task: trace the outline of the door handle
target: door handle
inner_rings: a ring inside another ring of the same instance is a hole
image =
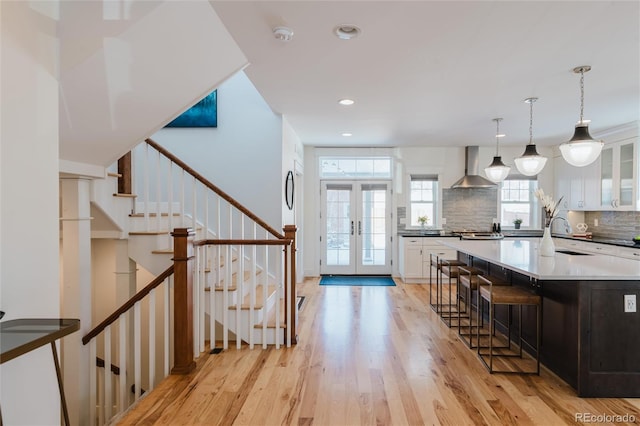
[[[351,221],[351,235],[354,235],[354,221]]]
[[[358,221],[358,235],[361,235],[362,232],[361,221]]]

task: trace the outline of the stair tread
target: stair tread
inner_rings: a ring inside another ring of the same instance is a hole
[[[129,214],[129,217],[143,218],[146,215],[143,213],[131,213],[133,214]],[[157,213],[148,213],[147,215],[150,217],[157,217]],[[170,215],[167,213],[161,213],[161,217],[167,217]],[[180,216],[180,213],[174,213],[176,212],[172,213],[172,216]]]
[[[256,302],[253,309],[263,309],[262,300],[262,291],[263,285],[258,285],[255,292],[256,296]],[[239,309],[246,310],[250,309],[250,299],[251,295],[249,292],[244,298],[244,300]],[[276,285],[269,285],[267,289],[267,298],[273,295],[276,291]],[[238,308],[234,305],[229,307],[230,310],[235,310]]]
[[[130,230],[129,235],[137,236],[144,235],[165,235],[169,234],[169,231],[131,231]]]
[[[237,291],[237,272],[232,273],[232,282],[227,291]],[[215,291],[224,291],[223,285],[224,283],[224,279],[221,279],[219,285],[214,286]],[[251,277],[251,271],[244,271],[244,282],[248,281]],[[261,274],[262,270],[256,270],[256,276]],[[204,291],[210,291],[210,287],[206,287]]]
[[[153,254],[174,254],[174,250],[172,249],[157,249],[152,251]]]
[[[272,308],[268,315],[266,324],[266,328],[271,329],[276,328],[276,315],[275,308]],[[280,320],[279,329],[286,329],[285,318],[285,311],[284,300],[280,300]],[[259,329],[263,328],[263,321],[254,325],[254,328]]]
[[[109,172],[106,174],[110,177],[118,177],[118,178],[122,177],[122,174],[119,173]]]
[[[113,193],[113,196],[116,197],[132,198],[136,198],[138,196],[135,194],[131,194],[117,193]]]

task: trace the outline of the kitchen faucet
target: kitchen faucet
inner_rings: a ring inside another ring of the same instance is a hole
[[[558,219],[560,219],[564,221],[565,223],[565,233],[568,234],[572,234],[572,228],[570,223],[567,218],[559,216],[555,216],[551,221],[550,225],[553,225],[553,222]]]

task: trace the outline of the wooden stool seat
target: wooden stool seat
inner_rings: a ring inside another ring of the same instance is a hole
[[[482,300],[486,300],[489,305],[489,352],[483,354],[482,350],[488,347],[480,347],[480,327],[477,326],[478,356],[490,373],[534,374],[539,375],[540,369],[540,363],[541,301],[541,296],[519,287],[494,284],[493,280],[483,276],[477,276],[479,299],[477,305],[477,317],[479,321],[482,317]],[[523,305],[532,305],[536,307],[536,344],[535,351],[536,371],[502,370],[498,371],[493,368],[493,357],[499,357],[518,356],[522,358],[523,343],[533,347],[522,338],[522,309]],[[507,337],[508,345],[504,349],[511,349],[511,306],[518,306],[519,310],[518,334],[519,344],[519,354],[495,353],[493,343],[495,331],[495,305],[508,305],[509,311],[507,326]],[[489,357],[488,364],[484,357]]]
[[[494,287],[485,285],[480,287],[480,294],[482,298],[493,304],[527,305],[540,305],[541,301],[540,296],[516,287],[493,284]],[[476,280],[480,283],[480,279]]]

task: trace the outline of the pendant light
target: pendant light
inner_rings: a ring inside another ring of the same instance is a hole
[[[603,146],[603,142],[594,140],[589,133],[588,126],[588,121],[583,120],[584,100],[584,73],[589,71],[592,68],[589,66],[581,66],[573,69],[573,72],[581,74],[580,81],[581,98],[580,115],[580,121],[576,124],[574,134],[571,140],[560,145],[560,150],[563,157],[569,164],[578,167],[584,167],[594,162],[600,154]]]
[[[491,121],[496,121],[496,156],[494,156],[493,161],[489,166],[484,169],[487,177],[492,181],[496,183],[502,182],[506,178],[510,171],[510,167],[505,165],[499,155],[499,138],[504,137],[504,134],[499,134],[499,125],[503,118],[495,118]]]
[[[523,155],[515,159],[515,163],[517,168],[520,173],[526,176],[533,176],[538,174],[545,166],[547,158],[542,156],[538,153],[535,145],[532,140],[533,138],[533,103],[537,101],[539,98],[532,97],[523,100],[530,105],[530,110],[529,143],[526,147]]]

